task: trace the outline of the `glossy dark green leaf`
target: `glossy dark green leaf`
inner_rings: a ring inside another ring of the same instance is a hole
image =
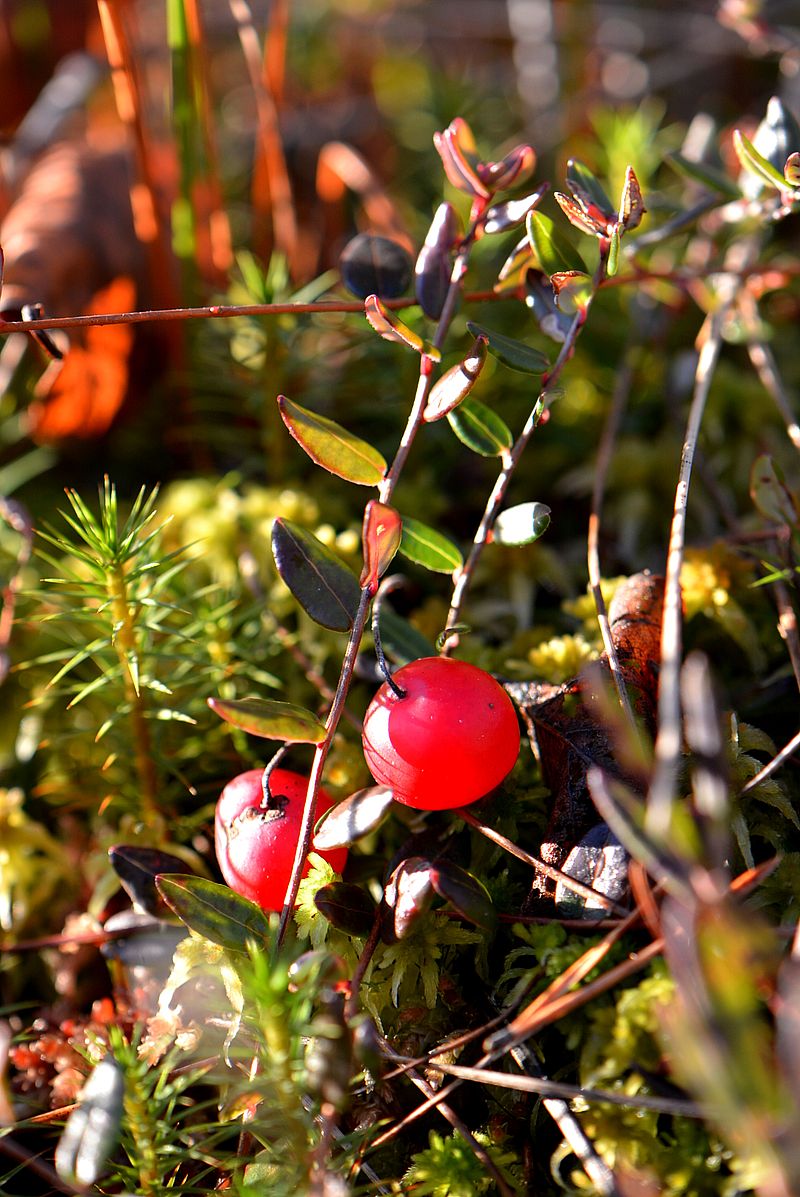
[[[473,397],[470,397],[446,417],[457,437],[475,453],[488,457],[501,456],[513,445],[513,437],[510,430],[501,417],[490,408]]]
[[[434,422],[444,417],[464,400],[470,392],[481,373],[487,357],[487,337],[477,336],[466,358],[449,369],[433,386],[423,413],[423,421]]]
[[[314,900],[318,910],[333,926],[351,936],[367,937],[374,923],[376,905],[371,896],[362,888],[353,884],[344,882],[336,882],[323,886],[315,895]]]
[[[152,915],[164,913],[155,885],[156,874],[180,872],[186,869],[186,862],[173,854],[145,846],[118,844],[109,849],[110,862],[122,885],[134,905]]]
[[[379,629],[383,648],[392,661],[404,663],[437,654],[434,647],[429,640],[410,623],[390,608],[387,604],[382,604],[379,616]]]
[[[340,256],[339,264],[343,282],[350,292],[362,299],[372,294],[388,299],[396,298],[406,293],[411,279],[413,264],[411,256],[403,246],[391,239],[368,233],[362,233],[351,239]]]
[[[69,1116],[55,1152],[55,1167],[59,1177],[83,1191],[91,1186],[106,1172],[119,1135],[123,1111],[125,1087],[124,1071],[109,1050],[91,1073],[81,1091],[77,1106]]]
[[[387,464],[380,452],[336,422],[312,412],[280,394],[277,401],[281,416],[292,437],[297,441],[313,461],[331,473],[355,484],[373,486],[378,484],[386,473]]]
[[[448,902],[462,917],[488,931],[493,931],[497,924],[497,915],[488,891],[481,881],[471,873],[447,860],[437,860],[430,868],[430,882],[437,894]]]
[[[156,886],[164,901],[191,930],[230,951],[243,952],[252,942],[265,947],[271,943],[273,937],[268,916],[259,906],[235,892],[227,886],[198,877],[164,873],[156,878]]]
[[[492,531],[492,539],[497,543],[520,546],[536,541],[549,528],[551,509],[541,502],[526,502],[501,511],[495,521]]]
[[[289,743],[320,743],[325,737],[325,727],[313,713],[297,705],[276,700],[257,699],[227,700],[211,697],[207,701],[210,708],[227,723],[247,733],[267,739],[278,740]]]
[[[398,549],[405,557],[434,572],[450,574],[463,564],[463,558],[457,546],[445,536],[420,521],[404,517],[402,538]]]
[[[525,373],[542,374],[549,368],[549,361],[542,353],[525,343],[469,321],[466,327],[475,338],[482,337],[486,339],[489,351],[499,360],[512,369]]]
[[[337,631],[347,631],[351,628],[360,600],[360,588],[354,575],[335,553],[310,532],[293,522],[279,518],[274,521],[272,535],[272,550],[279,575],[302,607],[315,622]]]
[[[613,220],[617,214],[615,208],[606,192],[594,174],[584,163],[574,159],[569,159],[566,168],[566,181],[573,194],[590,212],[594,206],[607,222]]]
[[[585,270],[585,264],[580,254],[558,228],[553,220],[540,211],[532,211],[526,221],[528,240],[541,268],[548,276],[559,271],[578,269]]]
[[[391,788],[383,786],[373,786],[356,792],[326,812],[315,831],[313,843],[314,850],[321,851],[348,846],[374,831],[384,821],[392,807],[393,800]]]
[[[670,165],[681,175],[708,188],[727,198],[736,199],[742,195],[738,186],[719,169],[710,164],[699,162],[694,162],[678,152],[674,152],[667,155],[665,160]]]

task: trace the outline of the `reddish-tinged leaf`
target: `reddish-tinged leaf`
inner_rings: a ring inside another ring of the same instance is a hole
[[[356,792],[329,810],[322,818],[314,835],[313,846],[316,851],[323,851],[348,846],[369,834],[382,824],[391,809],[393,801],[391,788],[383,786],[373,786]]]
[[[279,575],[308,615],[323,626],[339,631],[350,631],[361,597],[359,584],[354,575],[338,556],[309,531],[290,521],[278,518],[274,521],[272,533],[272,551]]]
[[[536,165],[536,153],[530,145],[522,144],[515,147],[498,163],[478,164],[478,173],[481,179],[493,193],[523,182],[533,173]]]
[[[487,210],[482,223],[483,231],[487,234],[503,233],[523,222],[527,216],[539,203],[547,190],[548,185],[544,184],[536,191],[522,198],[507,201],[501,204],[493,205]]]
[[[568,314],[585,313],[591,300],[592,286],[592,281],[589,275],[576,271],[554,273],[550,280],[554,290],[557,303],[561,311]]]
[[[228,723],[250,734],[263,738],[295,743],[320,743],[325,737],[325,727],[313,713],[297,705],[275,700],[252,699],[228,700],[211,697],[207,699],[208,705],[217,715]]]
[[[456,211],[450,203],[445,201],[439,204],[425,238],[425,246],[448,252],[453,249],[461,234],[460,220]]]
[[[486,361],[488,341],[486,335],[480,334],[476,338],[467,357],[461,362],[449,369],[433,386],[423,413],[423,421],[434,422],[442,418],[455,408],[468,396],[479,376]]]
[[[311,459],[331,473],[355,484],[371,486],[379,484],[385,473],[387,464],[380,452],[336,422],[312,412],[280,394],[277,401],[281,416],[292,437],[298,442]]]
[[[364,564],[359,582],[361,587],[368,587],[373,595],[377,590],[380,579],[387,569],[399,547],[402,534],[402,522],[398,512],[393,507],[372,499],[366,506],[362,528],[362,548]]]
[[[794,151],[787,159],[784,169],[784,178],[789,186],[796,189],[800,187],[800,153]]]
[[[384,306],[376,295],[371,295],[365,301],[365,314],[368,321],[375,331],[384,338],[392,342],[402,344],[420,354],[424,353],[436,361],[440,360],[440,352],[431,345],[425,342]]]
[[[575,200],[561,192],[555,192],[554,197],[571,223],[581,231],[592,236],[607,236],[609,221],[605,219],[601,213],[597,216],[591,215]]]
[[[413,856],[406,859],[395,869],[385,887],[384,896],[386,903],[393,911],[393,925],[396,938],[401,939],[411,931],[415,923],[429,910],[435,896],[432,880],[434,867],[430,861],[421,857]]]
[[[626,170],[626,174],[622,192],[619,213],[619,222],[624,228],[626,232],[638,227],[646,211],[640,186],[633,168],[629,165]]]
[[[251,942],[266,947],[273,938],[268,917],[261,908],[228,887],[202,878],[175,874],[161,874],[156,879],[156,886],[164,901],[192,931],[231,951],[245,952]]]
[[[514,248],[500,269],[494,291],[499,294],[515,291],[525,283],[527,274],[537,263],[526,235]]]
[[[435,132],[433,136],[434,144],[441,157],[446,176],[454,187],[474,197],[488,198],[490,193],[479,176],[478,171],[480,164],[473,135],[469,126],[462,118],[455,118],[443,133]]]

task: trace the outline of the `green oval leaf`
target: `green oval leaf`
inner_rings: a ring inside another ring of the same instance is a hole
[[[404,556],[416,563],[434,572],[450,574],[463,565],[463,557],[455,544],[436,530],[419,521],[403,517],[403,533],[399,549]]]
[[[524,373],[543,374],[549,367],[549,361],[541,352],[522,342],[469,321],[466,327],[475,338],[484,337],[488,343],[488,350],[502,362],[511,368]]]
[[[206,700],[209,707],[223,720],[243,731],[262,738],[294,743],[320,743],[325,738],[326,729],[319,719],[311,712],[297,705],[280,701],[259,699],[227,700],[211,697]]]
[[[314,462],[335,475],[356,484],[371,486],[379,484],[386,472],[387,464],[382,455],[367,442],[356,436],[334,421],[314,413],[295,403],[283,395],[279,395],[277,401],[281,416],[289,432]]]
[[[470,397],[466,400],[454,411],[448,414],[447,419],[458,438],[474,452],[485,457],[500,456],[509,449],[513,443],[513,438],[510,430],[500,416],[482,402]]]
[[[781,192],[787,185],[783,176],[755,147],[752,143],[738,128],[733,135],[733,145],[740,162],[747,171],[756,176],[762,183],[775,188]]]
[[[529,502],[514,506],[500,513],[495,521],[492,532],[492,539],[498,543],[519,546],[534,542],[546,531],[550,523],[551,509],[541,502]]]
[[[314,835],[313,846],[315,850],[322,851],[348,846],[375,830],[385,820],[393,804],[392,789],[384,786],[373,786],[356,792],[332,808],[323,816]]]
[[[360,588],[354,575],[335,553],[324,545],[309,531],[290,521],[278,518],[274,521],[272,535],[272,550],[279,575],[302,607],[315,622],[336,631],[350,631],[360,600]]]
[[[259,906],[224,885],[201,878],[174,874],[161,874],[156,879],[156,886],[163,899],[189,929],[230,951],[244,952],[250,943],[267,946],[273,938],[269,918]]]
[[[548,276],[560,271],[577,269],[585,270],[585,265],[579,253],[556,226],[554,221],[540,211],[533,211],[527,216],[526,223],[529,244],[537,258],[541,268]]]

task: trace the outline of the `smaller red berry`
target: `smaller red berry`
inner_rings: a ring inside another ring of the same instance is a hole
[[[464,806],[482,797],[500,783],[512,769],[519,753],[520,735],[516,712],[508,695],[492,676],[472,664],[443,657],[421,658],[400,668],[392,679],[402,696],[386,682],[377,692],[365,715],[362,737],[366,762],[377,783],[391,787],[396,800],[417,809],[442,809]]]
[[[232,779],[225,787],[217,803],[215,818],[215,845],[218,864],[226,882],[233,890],[255,902],[265,910],[278,912],[282,910],[298,843],[307,788],[307,778],[290,770],[276,768],[270,773],[269,786],[272,802],[270,810],[263,806],[262,769],[250,770]],[[319,853],[337,873],[343,871],[348,850],[341,848]],[[324,788],[318,791],[316,814],[317,819],[335,804]],[[303,876],[311,867],[307,862]]]

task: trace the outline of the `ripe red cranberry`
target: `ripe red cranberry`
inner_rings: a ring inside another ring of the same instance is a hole
[[[449,658],[435,657],[419,659],[402,667],[392,676],[396,686],[406,693],[401,698],[387,682],[378,691],[366,712],[363,728],[363,743],[366,762],[377,783],[391,787],[396,800],[417,809],[443,809],[465,805],[482,797],[502,781],[516,763],[520,744],[519,724],[511,699],[495,679],[475,665]]]
[[[218,863],[226,882],[233,890],[255,902],[265,910],[278,912],[282,910],[299,838],[308,779],[293,771],[276,768],[270,773],[269,786],[274,809],[264,809],[262,783],[263,769],[254,769],[237,776],[226,785],[217,803],[215,819],[215,844]],[[347,849],[341,848],[319,853],[340,873],[346,863]],[[335,803],[324,788],[318,791],[316,814],[317,819]],[[310,870],[307,863],[304,875]]]

